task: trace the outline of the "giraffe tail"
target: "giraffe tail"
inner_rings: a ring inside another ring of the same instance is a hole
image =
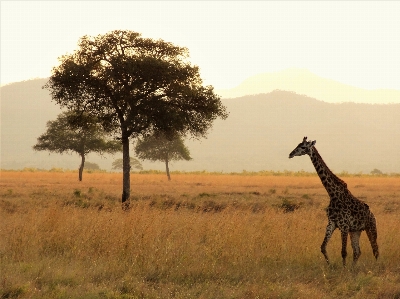
[[[366,233],[370,242],[375,258],[378,259],[379,255],[379,250],[377,242],[377,231],[376,220],[372,212],[371,211],[368,220],[368,222],[366,228]]]

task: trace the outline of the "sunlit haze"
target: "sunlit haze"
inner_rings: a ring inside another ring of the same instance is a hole
[[[290,68],[306,69],[319,76],[364,89],[400,89],[400,2],[366,1],[341,2],[337,1],[294,1],[142,1],[1,1],[1,85],[36,78],[50,76],[52,67],[58,64],[57,58],[76,49],[79,38],[85,35],[98,35],[117,29],[137,31],[145,37],[163,40],[189,48],[191,62],[199,66],[204,83],[213,85],[217,89],[234,88],[246,79],[257,74],[275,72]]]

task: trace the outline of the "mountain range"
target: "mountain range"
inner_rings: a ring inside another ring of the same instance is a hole
[[[251,83],[251,78],[242,86],[225,93],[217,91],[230,114],[226,120],[216,120],[206,139],[185,141],[194,160],[173,162],[170,166],[171,170],[232,172],[269,170],[280,171],[286,170],[293,171],[301,170],[313,171],[312,163],[306,156],[288,160],[288,154],[306,136],[317,141],[316,146],[329,167],[335,172],[369,173],[375,168],[387,173],[400,172],[400,160],[398,156],[400,145],[400,103],[394,99],[392,104],[375,104],[352,102],[349,97],[337,103],[327,99],[322,100],[304,93],[303,89],[293,90],[278,84],[273,85],[274,79],[263,81],[265,86],[277,86],[273,90],[262,92],[262,88],[247,91],[252,94],[240,96],[236,92]],[[11,84],[1,87],[1,169],[20,169],[25,167],[77,169],[80,161],[78,155],[64,155],[35,152],[32,148],[38,136],[45,132],[47,121],[54,120],[61,110],[51,99],[47,90],[41,89],[48,79],[35,79]],[[99,164],[102,169],[110,170],[112,161],[117,158],[122,158],[122,153],[103,158],[94,154],[89,154],[87,161]],[[164,170],[164,164],[143,161],[144,169]],[[352,87],[330,82],[342,92]],[[394,96],[400,92],[393,91]]]
[[[266,73],[253,76],[243,81],[240,85],[231,89],[217,90],[217,93],[224,98],[233,98],[263,93],[268,93],[275,90],[279,90],[292,91],[298,94],[304,95],[329,103],[341,103],[345,102],[366,103],[378,103],[382,104],[395,103],[400,103],[400,90],[390,90],[386,89],[370,90],[358,88],[329,79],[323,78],[316,75],[305,69],[300,69],[292,68],[272,73]]]

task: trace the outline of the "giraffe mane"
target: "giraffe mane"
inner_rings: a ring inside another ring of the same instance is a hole
[[[325,168],[330,176],[339,184],[343,186],[343,187],[347,189],[347,183],[345,182],[333,173],[326,164],[317,150],[315,146],[314,147],[314,152],[318,157]]]

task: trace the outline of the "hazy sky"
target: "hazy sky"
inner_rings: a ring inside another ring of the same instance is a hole
[[[262,73],[278,71],[288,68],[305,68],[320,76],[367,89],[400,89],[400,1],[311,1],[307,2],[295,1],[144,1],[1,1],[1,84],[50,76],[52,67],[58,64],[57,58],[76,49],[79,38],[85,35],[98,35],[117,29],[138,31],[145,37],[165,40],[189,49],[191,62],[199,66],[205,84],[211,84],[217,89],[234,87],[250,76]]]

